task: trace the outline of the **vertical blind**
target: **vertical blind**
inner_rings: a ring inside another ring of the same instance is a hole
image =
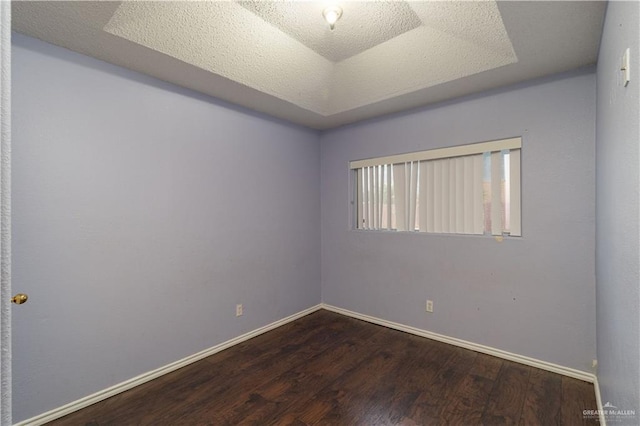
[[[357,229],[412,231],[435,233],[481,234],[521,236],[520,209],[520,161],[521,137],[502,140],[350,162],[350,169],[355,170],[356,190],[356,225]]]

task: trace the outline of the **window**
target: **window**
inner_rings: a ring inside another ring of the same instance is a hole
[[[521,137],[502,140],[349,162],[355,181],[354,218],[357,229],[412,231],[432,233],[482,234],[521,236],[520,211],[520,165]]]

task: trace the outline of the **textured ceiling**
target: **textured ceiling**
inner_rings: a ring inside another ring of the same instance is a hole
[[[341,2],[344,13],[332,32],[321,16],[326,2],[219,1],[189,2],[156,1],[132,2],[13,2],[13,26],[15,30],[53,43],[266,113],[314,128],[330,128],[343,124],[595,63],[605,6],[600,2],[517,2],[399,1]]]
[[[337,24],[338,30],[332,30],[323,22],[322,13],[328,3],[316,1],[293,2],[251,1],[240,1],[239,4],[290,36],[296,39],[309,48],[333,62],[337,62],[355,55],[422,25],[422,22],[406,1],[385,2],[379,1],[357,1],[340,3],[344,13]]]

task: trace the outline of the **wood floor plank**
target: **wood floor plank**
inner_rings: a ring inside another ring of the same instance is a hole
[[[433,359],[442,356],[438,349],[438,345],[423,345],[422,339],[418,338],[410,342],[403,354],[403,359],[394,375],[394,379],[390,383],[392,391],[387,404],[380,412],[377,418],[373,419],[373,424],[399,424],[410,421],[406,416],[409,410],[425,387],[423,371],[423,366],[429,365]]]
[[[395,382],[396,391],[393,398],[393,402],[387,407],[387,412],[380,416],[379,421],[383,424],[419,424],[424,421],[423,412],[431,412],[438,404],[437,400],[444,395],[438,395],[438,383],[445,385],[438,375],[455,362],[455,353],[463,353],[459,349],[443,343],[431,341],[428,350],[424,347],[422,353],[411,354],[415,359],[409,359],[402,364],[405,370],[400,372],[399,380]],[[437,398],[429,398],[433,393]]]
[[[536,369],[532,369],[529,382],[529,386],[523,407],[522,413],[519,424],[522,426],[529,425],[538,425],[542,426],[551,425],[558,425],[562,424],[561,412],[562,398],[562,380],[561,376],[547,371]]]
[[[595,408],[593,385],[508,361],[357,320],[323,310],[316,312],[159,378],[50,423],[54,425],[126,426],[131,425],[296,425],[403,425],[410,426],[430,424],[469,425],[482,424],[595,424],[582,418],[582,410]]]
[[[314,329],[298,340],[290,341],[279,349],[275,347],[253,360],[242,362],[238,368],[234,368],[234,374],[230,377],[226,376],[222,381],[220,376],[212,381],[203,391],[196,394],[186,392],[180,408],[168,407],[172,412],[162,417],[165,422],[176,422],[188,416],[194,419],[207,418],[216,423],[229,423],[229,410],[237,403],[249,398],[254,398],[254,404],[268,404],[268,400],[263,399],[256,392],[259,388],[297,365],[304,364],[314,355],[333,348],[348,329],[350,333],[360,324],[354,324],[341,318],[337,318],[323,327]],[[234,361],[225,364],[238,364]]]
[[[529,379],[532,368],[527,366],[508,361],[504,361],[488,399],[485,411],[482,417],[482,423],[490,425],[515,425],[519,423],[524,402],[528,388]]]
[[[402,354],[407,347],[407,341],[404,335],[399,335],[391,330],[382,330],[385,340],[385,344],[375,352],[366,357],[354,368],[317,394],[316,398],[331,402],[331,408],[319,422],[319,424],[371,424],[371,418],[377,417],[379,408],[387,402],[391,392],[395,374],[403,359]]]
[[[470,370],[477,353],[469,350],[451,346],[447,346],[444,350],[446,354],[444,359],[439,363],[434,363],[434,368],[425,370],[423,377],[424,383],[424,389],[411,408],[408,418],[419,424],[436,424],[440,422],[442,413],[447,405],[452,403],[451,398],[455,393]]]
[[[381,330],[372,330],[367,327],[361,327],[342,339],[335,341],[332,347],[311,357],[307,362],[296,366],[254,391],[264,398],[275,403],[254,409],[252,415],[260,417],[263,424],[274,424],[278,419],[287,414],[303,413],[309,409],[308,405],[309,401],[317,392],[357,365],[380,345],[378,337]],[[233,414],[228,418],[231,423],[238,422],[245,418],[247,408],[251,404],[244,404],[232,408]]]
[[[504,363],[504,360],[490,355],[479,353],[474,361],[473,365],[469,373],[470,374],[488,379],[492,381],[496,379],[501,368]]]
[[[588,409],[592,410],[596,409],[596,404],[595,395],[593,391],[593,385],[579,380],[564,376],[561,377],[562,387],[562,393],[561,416],[563,425],[595,425],[599,424],[598,419],[590,418],[583,417],[583,411]]]
[[[484,354],[478,354],[474,360],[470,370],[456,390],[455,394],[451,396],[450,403],[446,404],[440,418],[444,424],[453,425],[474,425],[481,424],[486,402],[503,363],[500,359]]]

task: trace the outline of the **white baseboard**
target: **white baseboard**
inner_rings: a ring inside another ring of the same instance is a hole
[[[566,367],[540,360],[471,342],[460,339],[447,336],[386,320],[355,312],[323,303],[321,308],[331,311],[365,321],[412,334],[479,352],[556,373],[588,382],[594,383],[596,379],[595,374]]]
[[[13,426],[38,426],[54,420],[125,391],[183,367],[226,349],[271,330],[281,326],[321,309],[321,304],[318,304],[302,311],[259,328],[227,341],[167,365],[140,375],[108,388],[70,403],[26,420],[25,420]]]
[[[594,382],[594,385],[596,401],[597,408],[599,416],[599,422],[600,426],[606,426],[606,419],[604,413],[604,409],[602,404],[602,400],[600,390],[599,383],[596,375]]]

